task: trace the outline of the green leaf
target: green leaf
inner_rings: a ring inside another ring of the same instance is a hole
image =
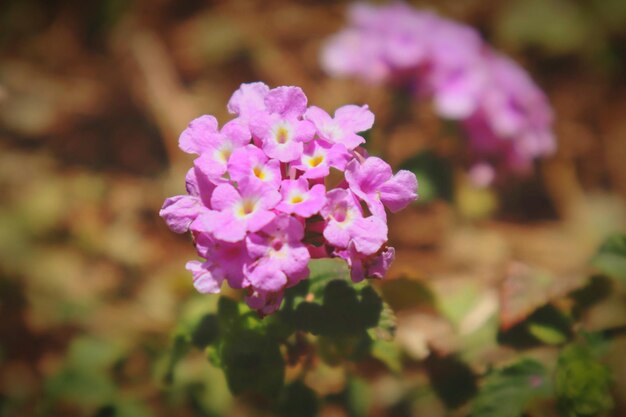
[[[57,401],[61,401],[84,406],[96,406],[108,402],[114,398],[116,392],[116,388],[108,374],[88,369],[78,369],[69,367],[64,369],[46,381],[46,391],[48,397]]]
[[[288,386],[281,392],[276,409],[277,416],[286,417],[291,417],[295,416],[302,417],[315,417],[318,413],[319,404],[314,392],[300,381],[296,381]]]
[[[278,394],[283,385],[285,364],[277,341],[267,337],[260,328],[254,329],[237,329],[224,338],[219,348],[220,363],[226,377],[229,388],[233,394],[237,395],[250,392],[264,395],[271,398]]]
[[[523,321],[510,328],[501,331],[498,335],[498,341],[502,344],[510,345],[519,348],[524,348],[536,346],[540,344],[556,345],[564,343],[573,336],[572,323],[570,318],[566,316],[552,304],[546,304],[535,311]]]
[[[527,327],[530,334],[539,340],[546,344],[552,345],[556,345],[561,344],[567,341],[567,336],[557,328],[541,323],[529,323]]]
[[[216,314],[208,314],[203,316],[191,334],[191,342],[198,348],[202,349],[215,342],[219,335],[219,324]]]
[[[401,353],[399,348],[395,342],[384,340],[375,340],[372,345],[371,350],[371,355],[385,364],[388,368],[390,370],[395,373],[400,373],[402,369]]]
[[[612,277],[626,281],[626,234],[617,234],[606,240],[601,246],[595,256],[591,259],[591,264],[605,274]]]
[[[558,0],[517,0],[508,3],[502,8],[496,21],[498,35],[507,43],[522,47],[530,45],[542,48],[549,52],[557,54],[563,54],[575,52],[581,52],[593,45],[592,40],[596,40],[596,45],[600,39],[594,36],[596,33],[589,17],[577,3]]]
[[[430,354],[423,363],[430,380],[433,389],[444,403],[451,408],[457,408],[465,403],[477,393],[477,384],[476,376],[470,367],[464,362],[454,355],[440,356],[436,354]]]
[[[593,416],[608,412],[613,408],[613,399],[610,394],[611,375],[607,367],[598,361],[592,346],[580,343],[565,347],[559,357],[555,377],[555,389],[559,406],[566,416],[573,417]]]
[[[435,298],[431,290],[421,282],[406,278],[401,278],[385,281],[383,281],[381,289],[384,301],[395,311],[421,307],[426,308],[433,308],[435,303]]]
[[[348,408],[350,411],[350,415],[357,417],[367,416],[372,406],[372,395],[370,386],[365,378],[351,377],[347,386],[347,398]]]
[[[473,404],[472,417],[518,417],[522,415],[527,405],[534,399],[549,396],[552,390],[546,370],[542,364],[532,359],[522,359],[521,361],[501,369],[492,371],[487,375]]]
[[[214,365],[221,367],[225,374],[230,391],[236,395],[247,393],[261,394],[271,398],[277,395],[283,385],[285,364],[280,350],[279,341],[268,330],[272,321],[263,321],[244,304],[222,296],[218,303],[217,323],[219,338],[213,344],[209,350],[209,358]]]
[[[371,286],[366,286],[359,289],[347,281],[341,280],[333,280],[328,283],[324,289],[323,295],[321,300],[300,303],[295,312],[295,321],[297,329],[309,332],[317,335],[338,336],[348,336],[361,334],[368,328],[375,327],[378,323],[383,306],[381,299]]]
[[[166,369],[164,377],[165,384],[171,384],[174,380],[174,371],[176,366],[185,356],[191,348],[191,338],[190,334],[184,333],[179,333],[174,336],[169,352]]]
[[[314,259],[309,262],[309,266],[310,274],[307,280],[309,285],[308,292],[311,293],[317,297],[321,296],[325,288],[329,281],[338,279],[349,280],[350,272],[346,262],[340,259],[335,258],[333,259]]]
[[[453,181],[452,168],[448,160],[442,158],[430,151],[425,151],[419,153],[401,164],[399,168],[411,171],[416,175],[419,185],[419,196],[418,203],[427,203],[439,198],[448,201],[453,201]]]
[[[151,410],[141,403],[136,401],[126,400],[122,400],[117,402],[115,406],[115,410],[114,417],[150,417],[154,416]]]
[[[571,323],[569,319],[560,310],[549,304],[534,312],[528,319],[526,323],[526,328],[530,334],[543,343],[550,345],[556,345],[564,343],[572,336]]]

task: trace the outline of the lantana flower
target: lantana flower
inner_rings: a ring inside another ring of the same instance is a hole
[[[242,85],[231,97],[227,109],[237,116],[220,129],[214,116],[199,116],[181,135],[179,145],[183,151],[199,155],[185,177],[186,194],[167,198],[160,212],[170,229],[178,233],[191,232],[200,260],[189,261],[185,267],[191,272],[194,287],[201,293],[219,293],[225,281],[230,287],[244,290],[246,303],[261,315],[271,314],[279,308],[285,291],[309,276],[308,262],[313,258],[336,257],[347,260],[353,282],[368,278],[382,279],[394,256],[394,250],[389,245],[384,205],[394,212],[416,198],[417,182],[413,174],[402,170],[394,176],[389,166],[378,158],[368,157],[361,145],[365,139],[358,134],[373,127],[374,116],[367,106],[350,105],[339,108],[332,117],[319,107],[307,107],[307,98],[299,87],[280,87],[272,89],[259,82]],[[335,188],[327,189],[326,180],[332,169],[346,175]]]
[[[419,98],[431,97],[437,114],[444,118],[458,121],[467,134],[470,166],[491,166],[493,172],[523,174],[528,172],[533,160],[553,154],[555,147],[555,140],[552,129],[553,115],[546,96],[523,69],[484,42],[477,30],[465,25],[443,18],[432,12],[417,10],[401,2],[379,6],[363,3],[354,3],[348,10],[348,27],[331,37],[322,51],[321,62],[327,73],[336,77],[355,76],[372,83],[385,83],[404,86]],[[329,117],[315,110],[309,110],[315,116],[311,118],[321,130],[320,123],[328,124]],[[480,176],[478,185],[485,185],[486,176]],[[477,178],[471,168],[470,178]]]

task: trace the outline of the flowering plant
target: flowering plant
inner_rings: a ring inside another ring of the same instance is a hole
[[[431,12],[416,10],[400,2],[380,7],[357,2],[350,9],[348,27],[331,38],[322,52],[322,65],[331,76],[356,76],[371,82],[384,82],[407,85],[417,97],[432,97],[436,112],[442,117],[459,121],[468,137],[468,151],[471,164],[470,175],[476,182],[485,184],[493,181],[496,170],[517,173],[528,172],[533,159],[551,154],[555,148],[555,140],[551,129],[553,114],[545,96],[521,67],[486,44],[475,29],[443,18]]]
[[[319,107],[307,106],[307,98],[299,87],[284,86],[271,89],[261,82],[242,85],[231,97],[227,108],[236,117],[219,128],[216,117],[206,115],[193,120],[180,136],[179,145],[184,152],[198,155],[186,177],[187,194],[167,198],[160,213],[172,231],[179,233],[191,231],[198,254],[204,261],[189,261],[186,267],[192,273],[195,287],[200,293],[218,293],[224,280],[234,289],[245,289],[247,304],[261,315],[271,314],[280,307],[284,291],[308,277],[311,258],[342,258],[348,263],[352,280],[357,283],[367,277],[382,278],[394,258],[394,249],[387,244],[386,208],[393,212],[401,210],[417,197],[417,179],[410,171],[401,171],[394,175],[389,165],[380,158],[369,156],[360,145],[366,141],[357,133],[371,129],[375,115],[365,106],[348,105],[338,108],[332,117]],[[342,173],[344,178],[332,188],[328,182],[332,170]]]

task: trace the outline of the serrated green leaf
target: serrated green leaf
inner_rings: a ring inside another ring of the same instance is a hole
[[[551,392],[551,387],[546,370],[542,364],[532,359],[522,359],[521,361],[501,369],[493,371],[487,375],[473,404],[472,411],[472,417],[518,417],[522,415],[527,405],[534,399],[549,396]]]
[[[595,256],[591,259],[591,264],[606,275],[626,281],[626,234],[617,234],[606,240],[601,246]]]

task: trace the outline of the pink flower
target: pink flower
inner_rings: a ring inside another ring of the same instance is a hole
[[[262,317],[276,312],[279,308],[283,299],[283,292],[266,292],[259,289],[253,289],[251,288],[245,298],[245,300],[249,307],[256,310]]]
[[[212,163],[206,165],[209,174],[213,176],[220,176],[225,172],[228,160],[234,150],[245,145],[250,142],[251,136],[249,131],[240,121],[236,119],[224,125],[222,129],[218,132],[216,119],[212,116],[201,116],[190,123],[188,127],[181,135],[179,141],[179,145],[182,150],[188,153],[195,153]]]
[[[306,111],[304,118],[314,123],[320,137],[328,142],[344,145],[347,149],[352,150],[366,141],[356,133],[371,129],[374,122],[374,115],[369,109],[367,105],[363,106],[347,105],[336,110],[333,119],[326,112],[320,108],[312,106]]]
[[[314,140],[304,145],[304,150],[299,163],[292,163],[292,167],[304,172],[302,178],[313,179],[318,179],[323,178],[329,175],[329,168],[332,167],[343,171],[348,161],[352,159],[353,157],[342,144],[336,144],[332,145],[322,140]]]
[[[209,270],[213,278],[221,281],[226,280],[231,288],[240,289],[250,286],[245,277],[245,269],[253,260],[249,254],[246,245],[244,241],[232,243],[218,240],[206,234],[199,233],[195,230],[196,242],[196,246],[199,256],[205,258],[204,268]]]
[[[250,235],[247,240],[247,247],[250,254],[258,259],[247,271],[247,279],[254,287],[266,291],[279,291],[286,287],[292,286],[309,275],[308,264],[310,257],[308,250],[302,242],[304,235],[304,226],[293,217],[284,215],[276,217],[274,221],[264,227],[260,233]]]
[[[325,201],[325,186],[322,184],[316,184],[309,191],[309,186],[307,180],[301,177],[297,180],[283,180],[281,186],[282,201],[276,206],[276,210],[289,214],[296,214],[304,218],[310,217],[319,212]]]
[[[290,162],[299,159],[303,151],[303,143],[312,139],[315,133],[314,127],[307,121],[302,121],[295,118],[284,118],[277,114],[269,114],[260,113],[251,123],[251,127],[253,134],[261,140],[261,147],[268,157],[277,159],[281,162]]]
[[[417,180],[414,174],[403,169],[394,176],[389,165],[379,158],[375,157],[369,157],[361,164],[355,160],[351,161],[346,168],[345,176],[351,190],[360,198],[364,200],[372,214],[386,220],[384,206],[388,207],[392,212],[396,212],[404,208],[417,198]]]
[[[207,209],[201,202],[198,197],[192,196],[184,196],[180,195],[166,199],[158,215],[163,218],[170,229],[176,233],[184,233],[188,231],[191,224],[200,214],[207,211]]]
[[[215,276],[211,270],[213,266],[212,263],[207,261],[203,263],[198,261],[188,261],[185,268],[192,273],[193,279],[193,284],[197,291],[204,294],[207,293],[219,294],[224,277],[222,276]]]
[[[237,149],[232,155],[228,164],[228,172],[232,180],[237,182],[248,181],[259,181],[266,184],[274,189],[278,189],[281,181],[280,162],[274,159],[269,159],[262,150],[253,145],[249,145],[245,147]]]
[[[268,86],[261,82],[255,82],[253,83],[242,84],[238,90],[234,92],[229,101],[227,107],[229,112],[237,115],[246,122],[248,122],[250,117],[266,109],[265,102],[265,98],[270,90]]]
[[[299,158],[302,153],[303,147],[302,143],[311,140],[315,134],[315,130],[309,121],[300,120],[306,110],[307,98],[299,87],[279,87],[269,91],[264,98],[264,109],[258,111],[250,116],[250,127],[253,133],[261,142],[261,147],[268,157],[277,159],[282,162],[290,162]]]
[[[202,215],[199,219],[198,231],[212,233],[217,239],[229,242],[237,242],[243,240],[247,232],[256,232],[270,222],[276,216],[271,210],[280,200],[280,194],[276,191],[268,188],[254,181],[250,181],[240,186],[239,190],[229,184],[221,184],[215,190],[211,198],[211,204],[212,210]]]
[[[355,250],[354,245],[350,245],[348,249],[335,251],[336,256],[345,259],[350,268],[351,274],[351,278],[353,282],[360,282],[366,278],[383,279],[395,257],[395,250],[393,247],[385,246],[375,254],[366,256],[361,254]]]
[[[474,28],[440,17],[432,12],[416,10],[402,3],[378,6],[355,2],[349,9],[349,26],[331,38],[322,52],[321,61],[327,72],[334,76],[356,76],[370,82],[384,82],[409,89],[420,99],[427,98],[432,99],[435,110],[441,117],[459,121],[468,139],[469,164],[489,164],[500,173],[506,172],[522,174],[529,171],[534,159],[552,154],[555,148],[555,140],[552,130],[552,111],[544,94],[523,69],[512,61],[493,50]]]
[[[211,116],[204,116],[193,121],[181,135],[180,144],[184,151],[199,155],[185,177],[186,195],[166,199],[160,213],[170,228],[179,233],[190,231],[198,254],[203,260],[187,262],[186,268],[192,273],[194,286],[200,293],[218,293],[225,280],[232,289],[245,289],[245,301],[262,316],[279,309],[285,290],[308,278],[310,258],[342,257],[350,266],[353,280],[382,277],[393,259],[393,249],[387,246],[387,226],[383,216],[363,215],[363,202],[381,210],[384,217],[383,202],[393,210],[415,197],[416,182],[402,172],[393,177],[389,166],[376,158],[368,158],[365,149],[358,146],[365,140],[356,133],[371,128],[375,117],[366,106],[344,106],[337,110],[333,118],[319,108],[311,107],[307,110],[307,98],[298,87],[280,87],[272,89],[262,83],[242,84],[228,102],[229,112],[239,115],[219,130],[217,120]],[[346,175],[335,188],[327,192],[325,183],[332,167]]]
[[[383,220],[375,216],[363,217],[358,202],[348,190],[340,189],[335,189],[327,192],[327,200],[320,213],[327,223],[322,234],[330,244],[345,249],[352,242],[356,251],[362,254],[369,255],[378,251],[387,240],[387,225]]]

